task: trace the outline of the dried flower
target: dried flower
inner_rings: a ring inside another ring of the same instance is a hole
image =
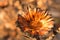
[[[51,16],[47,14],[47,11],[45,14],[45,11],[41,12],[39,12],[37,11],[36,13],[36,9],[33,10],[29,9],[29,12],[25,13],[23,17],[21,16],[19,16],[19,19],[18,19],[20,23],[22,26],[22,31],[23,29],[25,33],[26,31],[33,35],[35,35],[37,33],[40,35],[45,35],[45,34],[49,32],[47,31],[50,31],[53,26],[54,22],[53,21],[52,22],[53,18],[51,18]]]

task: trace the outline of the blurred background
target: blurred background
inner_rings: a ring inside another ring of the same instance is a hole
[[[27,12],[29,7],[31,8],[34,9],[34,8],[41,9],[42,11],[46,11],[47,9],[47,8],[49,13],[48,14],[51,15],[54,18],[54,22],[55,22],[53,30],[54,30],[54,33],[53,32],[51,32],[51,35],[46,40],[60,40],[60,0],[0,0],[0,40],[36,40],[35,38],[28,37],[24,36],[25,34],[21,32],[21,30],[18,27],[16,27],[16,24],[15,24],[17,20],[17,17],[19,13],[21,15],[23,16],[24,13]],[[17,37],[16,37],[16,34],[18,34]],[[41,40],[45,40],[45,39],[41,39]],[[6,35],[8,35],[7,37]],[[7,39],[9,37],[9,39]],[[24,35],[21,34],[24,34]],[[55,35],[52,34],[55,34]],[[5,28],[5,27],[7,27]],[[53,36],[55,36],[53,37]],[[15,38],[13,39],[13,38]],[[52,38],[54,38],[52,39]],[[6,29],[7,28],[7,29]],[[47,35],[48,36],[48,35]],[[52,36],[51,35],[52,35]],[[10,36],[10,37],[9,36]],[[16,37],[16,38],[15,37]],[[39,39],[38,39],[39,40]]]

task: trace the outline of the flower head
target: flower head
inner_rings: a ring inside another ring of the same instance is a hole
[[[47,11],[46,14],[44,10],[43,12],[36,11],[36,9],[33,10],[29,9],[30,10],[26,13],[22,15],[25,15],[23,17],[21,16],[19,17],[19,21],[23,27],[22,28],[24,32],[26,31],[31,34],[34,35],[37,33],[40,35],[46,35],[44,34],[48,33],[48,31],[50,31],[53,26],[54,22],[53,23],[53,19],[50,15],[49,16]],[[22,18],[21,19],[21,17],[22,17]]]

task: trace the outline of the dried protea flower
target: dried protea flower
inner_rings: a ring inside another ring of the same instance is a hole
[[[54,22],[53,23],[53,18],[51,18],[51,16],[47,14],[48,12],[45,13],[45,11],[41,12],[35,10],[37,9],[31,10],[29,7],[29,12],[28,12],[22,15],[25,15],[23,16],[20,15],[18,19],[20,23],[21,27],[24,32],[26,32],[26,31],[32,35],[34,35],[38,33],[40,35],[45,35],[49,32],[47,31],[50,31],[53,26]]]
[[[2,7],[8,5],[8,0],[0,0],[0,7]]]

